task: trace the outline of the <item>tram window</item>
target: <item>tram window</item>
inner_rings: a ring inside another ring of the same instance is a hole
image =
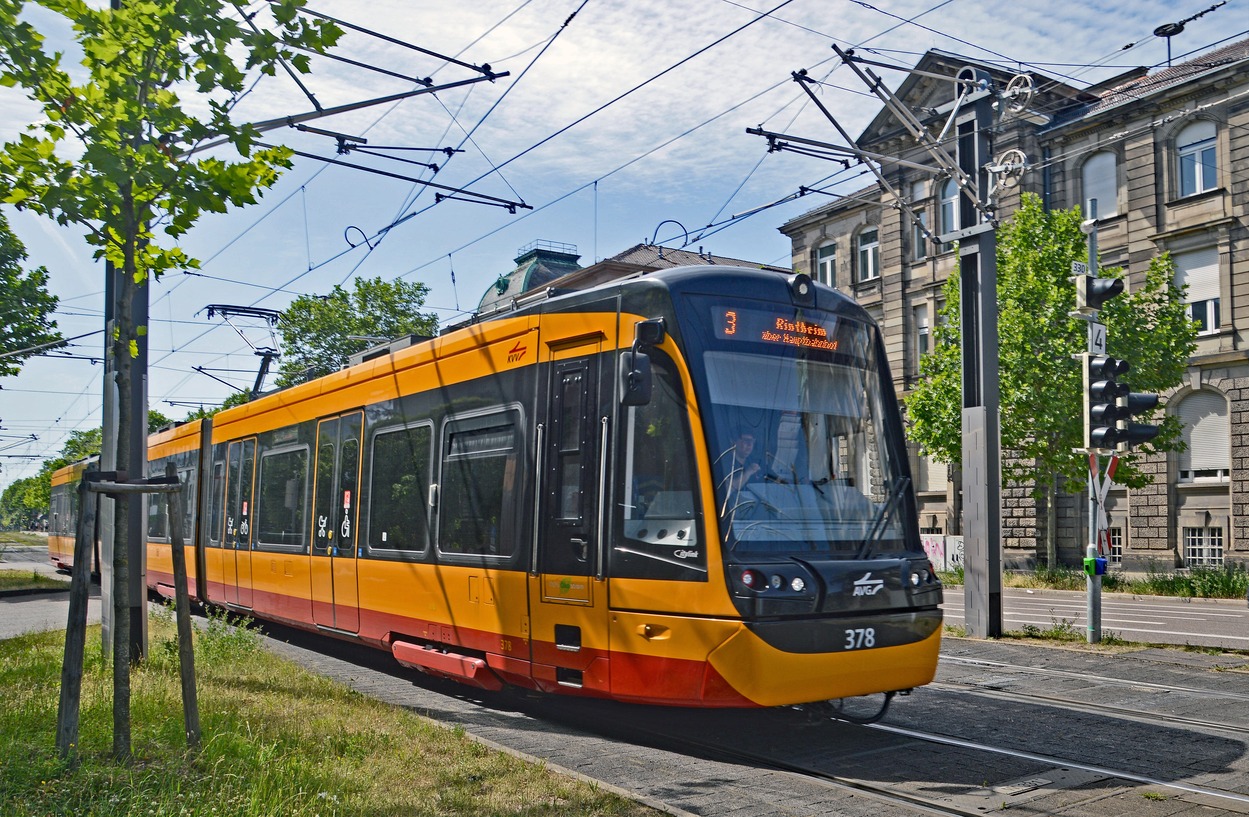
[[[162,494],[154,494],[147,497],[147,515],[148,519],[147,534],[149,539],[158,540],[164,540],[168,538],[168,521],[166,496]]]
[[[670,360],[660,352],[651,353],[654,388],[649,404],[629,408],[625,426],[621,473],[623,482],[616,491],[622,500],[616,513],[622,535],[612,549],[612,575],[623,578],[706,580],[705,548],[700,546],[693,459],[682,384]]]
[[[302,447],[297,449],[262,454],[260,462],[259,485],[256,514],[256,541],[258,550],[268,546],[302,549],[305,542],[305,516],[308,450]]]
[[[196,493],[197,485],[196,472],[190,468],[181,472],[180,476],[182,487],[183,526],[182,533],[185,544],[191,544],[194,540],[194,511],[196,503]]]
[[[583,514],[583,458],[582,454],[585,411],[585,370],[580,368],[562,372],[559,401],[559,440],[556,465],[558,502],[555,512],[560,520],[580,522]]]
[[[68,513],[63,515],[62,520],[63,533],[66,535],[75,534],[77,529],[77,522],[80,510],[79,493],[77,489],[77,483],[66,487],[66,497],[69,509]]]
[[[213,465],[213,473],[210,488],[208,522],[208,540],[214,546],[220,546],[223,517],[223,504],[225,465],[224,461],[216,461]]]
[[[165,494],[151,494],[146,497],[147,513],[147,538],[153,540],[167,540],[168,534],[167,498]],[[165,466],[163,461],[156,461],[149,464],[149,473],[163,476]]]
[[[426,425],[378,433],[373,440],[368,542],[370,549],[425,552],[429,539],[428,521],[429,471],[432,443],[432,429]]]
[[[514,507],[518,464],[515,419],[491,417],[492,425],[462,429],[452,426],[444,440],[444,454],[440,495],[439,549],[442,553],[511,556],[515,541]]]

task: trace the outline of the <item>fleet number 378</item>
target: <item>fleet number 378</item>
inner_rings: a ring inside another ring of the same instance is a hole
[[[876,640],[875,628],[855,628],[844,630],[846,639],[844,648],[847,650],[854,650],[874,647]]]

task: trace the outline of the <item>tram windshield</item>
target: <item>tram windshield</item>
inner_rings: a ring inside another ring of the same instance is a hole
[[[907,549],[905,517],[911,502],[905,466],[894,456],[881,399],[883,384],[878,366],[872,327],[842,316],[824,315],[788,323],[797,330],[772,348],[766,342],[710,344],[703,354],[710,408],[710,435],[718,514],[727,549],[735,556],[814,556],[851,559]]]

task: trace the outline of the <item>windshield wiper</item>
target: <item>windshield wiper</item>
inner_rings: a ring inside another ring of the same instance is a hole
[[[861,560],[869,557],[876,541],[888,527],[887,523],[892,516],[893,512],[906,489],[910,484],[910,477],[903,476],[895,485],[875,519],[856,557]]]

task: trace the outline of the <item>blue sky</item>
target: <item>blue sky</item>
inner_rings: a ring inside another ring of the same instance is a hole
[[[501,208],[435,198],[414,184],[302,158],[256,206],[204,219],[181,245],[204,264],[200,276],[171,273],[155,284],[151,297],[150,404],[176,420],[187,413],[186,403],[218,404],[232,389],[192,369],[201,366],[242,388],[252,384],[258,359],[234,329],[203,314],[205,305],[224,303],[281,309],[297,294],[323,293],[358,276],[420,281],[431,287],[427,305],[449,322],[474,306],[489,283],[512,267],[517,249],[539,239],[577,245],[584,265],[649,240],[696,249],[767,263],[788,263],[789,244],[776,227],[827,200],[812,196],[760,212],[712,233],[703,227],[771,203],[836,171],[829,163],[790,154],[766,155],[766,142],[744,132],[754,126],[835,142],[835,133],[789,77],[800,68],[825,81],[820,99],[855,136],[880,107],[830,50],[833,43],[870,49],[872,58],[908,67],[929,47],[1032,69],[1081,87],[1131,67],[1165,62],[1167,45],[1151,31],[1199,12],[1213,3],[1136,0],[1074,4],[957,0],[774,0],[511,0],[457,4],[392,0],[318,0],[314,9],[459,60],[511,73],[508,77],[311,122],[312,126],[368,139],[368,148],[462,146],[454,158],[404,151],[399,156],[444,165],[436,175],[412,165],[357,154],[338,158],[530,205],[514,215]],[[0,379],[0,454],[55,456],[71,431],[100,425],[101,366],[87,360],[45,357],[29,360],[19,376]],[[79,235],[31,214],[5,211],[35,264],[48,267],[64,336],[102,329],[103,273]],[[471,70],[352,31],[336,53],[441,85],[473,77]],[[319,59],[305,85],[328,108],[409,90],[411,82]],[[236,109],[240,120],[258,121],[310,111],[313,104],[281,73],[261,81]],[[1245,0],[1232,1],[1189,25],[1171,46],[1177,57],[1241,31]],[[0,88],[0,141],[12,140],[40,113],[15,90]],[[282,127],[268,138],[319,156],[334,157],[334,140]],[[37,471],[39,460],[0,459],[0,487]],[[73,345],[74,354],[98,357],[103,342],[98,334]],[[835,189],[847,193],[868,183],[856,170]],[[51,43],[70,49],[64,31],[48,28]],[[904,75],[878,69],[894,85]]]

